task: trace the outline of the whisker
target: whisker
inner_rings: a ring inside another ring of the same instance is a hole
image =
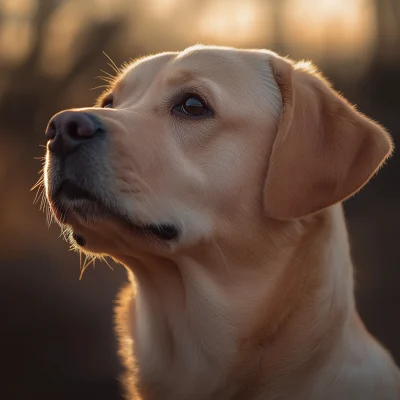
[[[79,280],[82,280],[83,276],[84,273],[87,267],[86,264],[86,258],[84,264],[85,265],[83,265],[80,273]]]
[[[61,237],[61,234],[66,242],[67,240],[68,242],[68,232],[69,234],[68,230],[69,232],[68,228],[64,227],[61,227],[61,233],[59,237]]]
[[[33,204],[36,204],[39,199],[43,194],[44,190],[43,184],[42,182],[40,186],[38,186],[36,194],[34,199]]]
[[[110,63],[107,63],[107,65],[108,65],[118,74],[120,73],[119,69],[114,63],[114,62]]]
[[[85,262],[84,264],[81,271],[80,275],[79,280],[82,280],[83,275],[86,270],[90,265],[90,264],[95,262],[96,258],[97,257],[92,256],[92,258],[90,259],[91,256],[87,255],[86,256]],[[89,261],[87,262],[86,262],[88,259],[89,257]]]
[[[107,57],[107,59],[111,62],[107,64],[117,73],[115,74],[120,74],[121,72],[121,71],[115,63],[111,58],[109,55],[107,55],[103,50],[103,54]]]
[[[88,254],[83,254],[85,255],[85,259],[81,268],[81,272],[86,266],[86,264],[88,260],[89,256]]]
[[[102,261],[106,263],[111,270],[114,270],[108,262],[105,257],[106,256],[99,256],[99,257],[101,260]]]
[[[39,179],[30,190],[31,191],[32,191],[41,186],[44,182],[44,178],[42,175]]]
[[[47,204],[44,188],[43,189],[41,193],[41,198],[40,209],[41,211],[45,211],[45,206],[47,205],[46,202]]]
[[[100,86],[93,87],[88,90],[92,90],[103,89],[106,88],[106,89],[110,88],[110,85],[98,85]]]
[[[49,228],[51,224],[51,212],[50,207],[46,207],[46,217],[47,227]]]
[[[117,76],[113,75],[110,73],[102,69],[100,71],[105,74],[110,78],[114,80],[116,77]]]
[[[111,86],[115,79],[110,78],[108,77],[100,76],[96,76],[95,79],[98,79],[110,84],[110,86]]]

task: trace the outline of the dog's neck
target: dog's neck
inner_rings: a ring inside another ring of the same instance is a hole
[[[354,316],[352,273],[345,225],[341,206],[336,206],[306,220],[294,222],[269,222],[269,226],[253,226],[252,231],[220,236],[225,240],[216,239],[208,245],[179,254],[174,260],[158,257],[142,259],[128,257],[121,260],[134,273],[137,284],[137,295],[131,307],[135,355],[139,369],[138,384],[146,399],[223,399],[252,398],[248,389],[250,385],[255,397],[258,388],[274,387],[274,393],[279,393],[278,387],[282,384],[282,390],[288,390],[288,377],[295,371],[310,369],[328,357],[328,348],[333,348],[332,340],[338,340],[347,324]],[[290,379],[290,385],[296,385],[296,379]]]

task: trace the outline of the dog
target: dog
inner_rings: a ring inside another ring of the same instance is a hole
[[[389,353],[367,332],[356,311],[353,290],[353,273],[347,232],[341,202],[360,190],[393,152],[391,138],[384,128],[359,112],[334,90],[311,62],[294,62],[270,51],[196,45],[181,52],[167,52],[136,60],[123,69],[94,107],[61,111],[50,120],[46,131],[45,192],[56,221],[70,231],[69,238],[75,247],[89,254],[106,254],[126,267],[130,280],[119,296],[116,318],[121,357],[127,370],[124,382],[127,399],[160,400],[303,400],[400,399],[400,373]]]

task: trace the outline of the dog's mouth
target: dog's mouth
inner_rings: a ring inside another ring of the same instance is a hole
[[[64,180],[50,199],[50,205],[58,221],[62,224],[73,225],[74,218],[77,217],[87,223],[94,223],[98,220],[114,220],[128,230],[133,233],[157,238],[161,240],[172,240],[177,238],[179,234],[178,228],[172,224],[163,222],[151,223],[140,223],[133,220],[110,205],[94,194],[69,180]],[[79,246],[83,246],[87,243],[85,239],[82,235],[74,232],[72,236]]]
[[[60,186],[56,193],[56,198],[63,198],[69,200],[86,200],[95,203],[99,202],[97,198],[92,194],[88,191],[82,188],[68,180],[66,180]]]

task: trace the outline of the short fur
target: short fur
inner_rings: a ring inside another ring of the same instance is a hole
[[[83,149],[86,165],[95,166],[90,174],[83,169],[73,176],[126,219],[140,223],[172,223],[179,227],[179,238],[169,241],[130,232],[120,220],[94,214],[82,215],[80,201],[66,203],[68,218],[59,220],[86,239],[85,251],[107,254],[126,266],[131,280],[119,297],[116,319],[122,358],[127,369],[125,384],[128,399],[159,400],[309,400],[400,399],[399,371],[388,352],[367,332],[356,311],[353,292],[353,272],[345,223],[340,202],[359,190],[392,152],[391,140],[384,128],[362,115],[333,90],[310,63],[295,63],[269,51],[195,46],[180,53],[164,53],[139,60],[126,68],[106,95],[114,98],[114,108],[94,107],[72,111],[90,113],[100,119],[106,128],[106,149],[93,152]],[[200,94],[214,110],[213,117],[196,120],[174,116],[170,111],[184,92]],[[55,209],[54,191],[61,178],[56,158],[48,151],[46,165],[46,190],[51,205]],[[64,175],[72,172],[80,160],[76,158],[75,164],[66,162]]]

